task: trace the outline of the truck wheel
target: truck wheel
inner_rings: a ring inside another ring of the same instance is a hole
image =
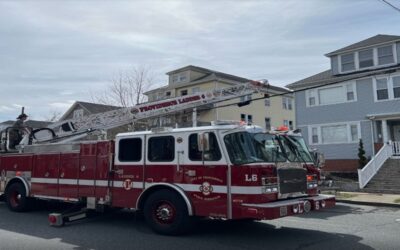
[[[146,201],[144,207],[144,216],[148,224],[155,232],[166,235],[176,235],[184,233],[188,230],[190,225],[191,219],[188,213],[186,204],[181,197],[178,196],[175,192],[168,190],[163,190],[153,193]]]
[[[26,191],[24,185],[21,183],[13,183],[7,188],[6,193],[6,201],[7,205],[11,211],[19,212],[23,212],[29,209],[29,201],[27,197],[26,196]]]

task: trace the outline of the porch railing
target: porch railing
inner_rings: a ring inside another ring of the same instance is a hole
[[[393,142],[389,142],[391,143],[385,143],[384,145],[379,151],[368,163],[363,169],[359,170],[358,171],[359,186],[362,190],[367,184],[379,170],[383,165],[385,161],[393,155]]]
[[[392,143],[393,155],[400,156],[400,141],[395,141],[393,142]]]

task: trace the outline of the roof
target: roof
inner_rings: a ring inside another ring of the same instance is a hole
[[[76,101],[64,114],[60,119],[60,120],[64,120],[67,116],[68,117],[71,112],[78,106],[82,107],[84,109],[91,114],[101,113],[105,112],[122,108],[122,107],[115,106],[109,105],[99,104],[86,102],[80,101]]]
[[[361,41],[342,48],[326,54],[326,56],[330,56],[345,52],[354,50],[368,47],[373,46],[380,44],[393,42],[398,41],[400,41],[400,36],[379,34],[377,35]]]
[[[170,75],[175,73],[182,72],[187,70],[191,70],[203,73],[205,73],[205,75],[190,82],[182,83],[181,84],[167,85],[145,92],[146,95],[154,92],[161,91],[165,91],[170,89],[174,89],[184,87],[186,87],[197,84],[217,80],[228,80],[233,81],[232,84],[239,82],[244,83],[248,82],[253,80],[245,78],[209,69],[191,65],[190,65],[168,72],[167,75]],[[291,90],[281,87],[270,85],[270,89],[279,92],[287,92]]]
[[[332,70],[327,70],[314,75],[309,77],[287,85],[288,88],[297,90],[306,88],[311,87],[315,87],[323,85],[326,85],[352,80],[375,75],[380,74],[391,73],[395,72],[400,71],[400,65],[394,65],[396,66],[384,67],[386,68],[377,69],[365,70],[361,72],[348,74],[344,75],[332,75]]]
[[[182,72],[187,70],[191,70],[207,74],[211,74],[213,73],[218,77],[219,77],[232,80],[245,82],[250,80],[245,78],[217,71],[201,67],[190,65],[184,67],[165,73],[168,75],[174,74],[175,73]],[[200,79],[195,79],[198,80]]]

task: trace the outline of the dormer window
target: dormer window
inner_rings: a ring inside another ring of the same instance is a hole
[[[359,68],[365,68],[374,66],[373,49],[367,49],[369,50],[364,50],[359,52],[358,56],[359,58]]]
[[[339,55],[339,73],[348,73],[360,70],[380,68],[380,67],[389,66],[394,64],[399,63],[396,57],[396,50],[394,44],[377,47],[373,47],[345,54]]]
[[[187,75],[188,72],[184,72],[182,73],[178,73],[180,74],[173,75],[172,79],[173,83],[179,83],[187,81],[188,78]]]
[[[393,48],[393,46],[391,45],[387,45],[389,46],[378,47],[377,51],[378,53],[378,65],[382,65],[394,63]]]
[[[350,54],[345,54],[341,56],[341,68],[342,72],[350,71],[355,70],[355,66],[354,53],[348,53]]]

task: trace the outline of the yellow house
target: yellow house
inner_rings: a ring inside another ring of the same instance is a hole
[[[262,94],[254,94],[250,96],[245,96],[213,105],[208,105],[198,108],[196,112],[189,110],[176,114],[156,119],[151,120],[149,126],[172,126],[185,127],[192,126],[194,119],[198,126],[205,125],[209,125],[211,121],[224,120],[244,121],[261,126],[267,129],[275,128],[284,125],[293,129],[295,125],[294,95],[288,89],[270,85],[269,92],[270,97],[265,99],[253,100],[265,96]],[[149,102],[180,96],[188,95],[209,90],[216,88],[222,88],[232,86],[239,83],[244,83],[251,80],[240,77],[200,67],[190,65],[185,67],[168,72],[169,80],[168,85],[155,89],[149,91],[145,93]],[[249,105],[238,107],[238,105],[224,106],[228,104],[242,102],[252,100]]]

